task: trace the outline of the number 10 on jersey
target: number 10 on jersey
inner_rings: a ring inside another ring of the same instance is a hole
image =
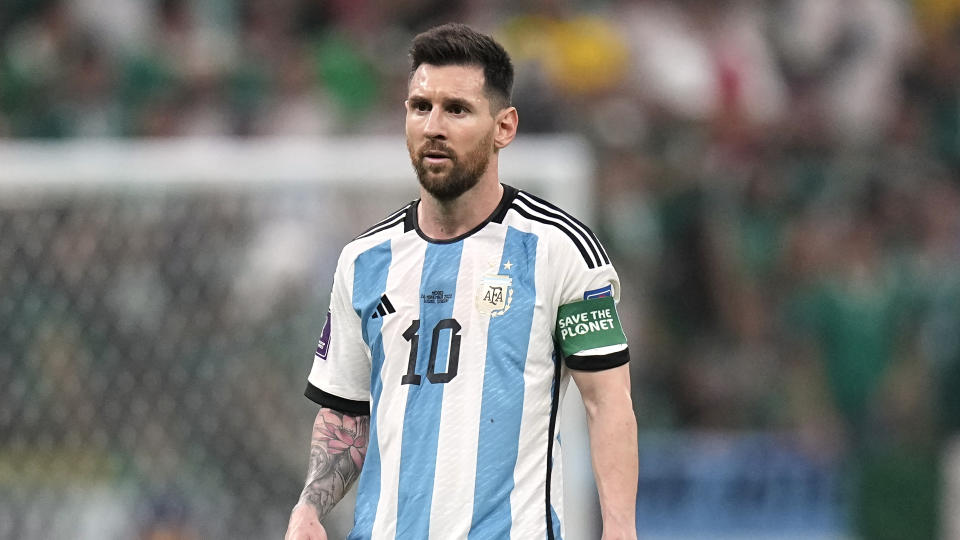
[[[440,384],[449,382],[456,376],[458,367],[461,337],[459,333],[461,326],[455,318],[441,319],[433,328],[431,339],[427,378],[431,383]],[[415,373],[417,356],[418,357],[420,320],[416,318],[401,336],[411,344],[408,362],[407,373],[402,376],[401,384],[421,384],[421,375]],[[436,365],[438,345],[440,339],[440,335],[443,330],[450,330],[450,345],[448,349],[447,367],[445,372],[436,372]]]

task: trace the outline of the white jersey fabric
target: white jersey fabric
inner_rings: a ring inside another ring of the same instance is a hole
[[[499,207],[486,221],[462,237],[440,241],[428,238],[417,226],[417,200],[399,210],[345,246],[338,261],[328,315],[308,379],[306,395],[323,407],[371,416],[368,449],[359,482],[352,539],[562,539],[563,533],[561,450],[557,433],[559,407],[569,379],[569,369],[602,370],[628,362],[627,346],[613,304],[619,297],[619,280],[602,246],[587,227],[550,203],[506,185]],[[608,301],[607,311],[574,309],[562,322],[563,307]],[[572,334],[589,337],[574,349],[560,344]]]

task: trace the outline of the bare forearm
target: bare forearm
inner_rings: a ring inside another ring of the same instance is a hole
[[[343,496],[359,475],[366,454],[369,429],[369,416],[354,416],[325,408],[321,408],[314,423],[307,477],[298,504],[307,504],[315,508],[318,518],[324,517]]]
[[[600,499],[605,537],[612,531],[619,531],[611,536],[618,538],[629,537],[636,532],[635,516],[638,469],[637,425],[628,394],[625,398],[610,395],[587,409],[592,461]]]
[[[592,462],[600,499],[605,540],[636,538],[635,512],[638,471],[637,426],[630,395],[630,383],[629,366],[625,364],[618,367],[598,372],[573,372],[573,377],[582,394],[587,415]]]

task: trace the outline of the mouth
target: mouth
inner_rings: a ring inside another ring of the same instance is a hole
[[[428,164],[438,164],[443,163],[447,161],[451,161],[452,159],[449,154],[442,151],[434,150],[422,152],[422,161]]]
[[[451,158],[451,152],[447,149],[445,145],[435,144],[426,144],[421,148],[420,153],[422,157],[445,158]]]

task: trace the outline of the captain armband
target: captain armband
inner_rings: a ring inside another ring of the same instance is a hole
[[[627,342],[620,323],[613,298],[608,296],[579,301],[559,307],[555,336],[565,357],[603,355],[625,351]]]

